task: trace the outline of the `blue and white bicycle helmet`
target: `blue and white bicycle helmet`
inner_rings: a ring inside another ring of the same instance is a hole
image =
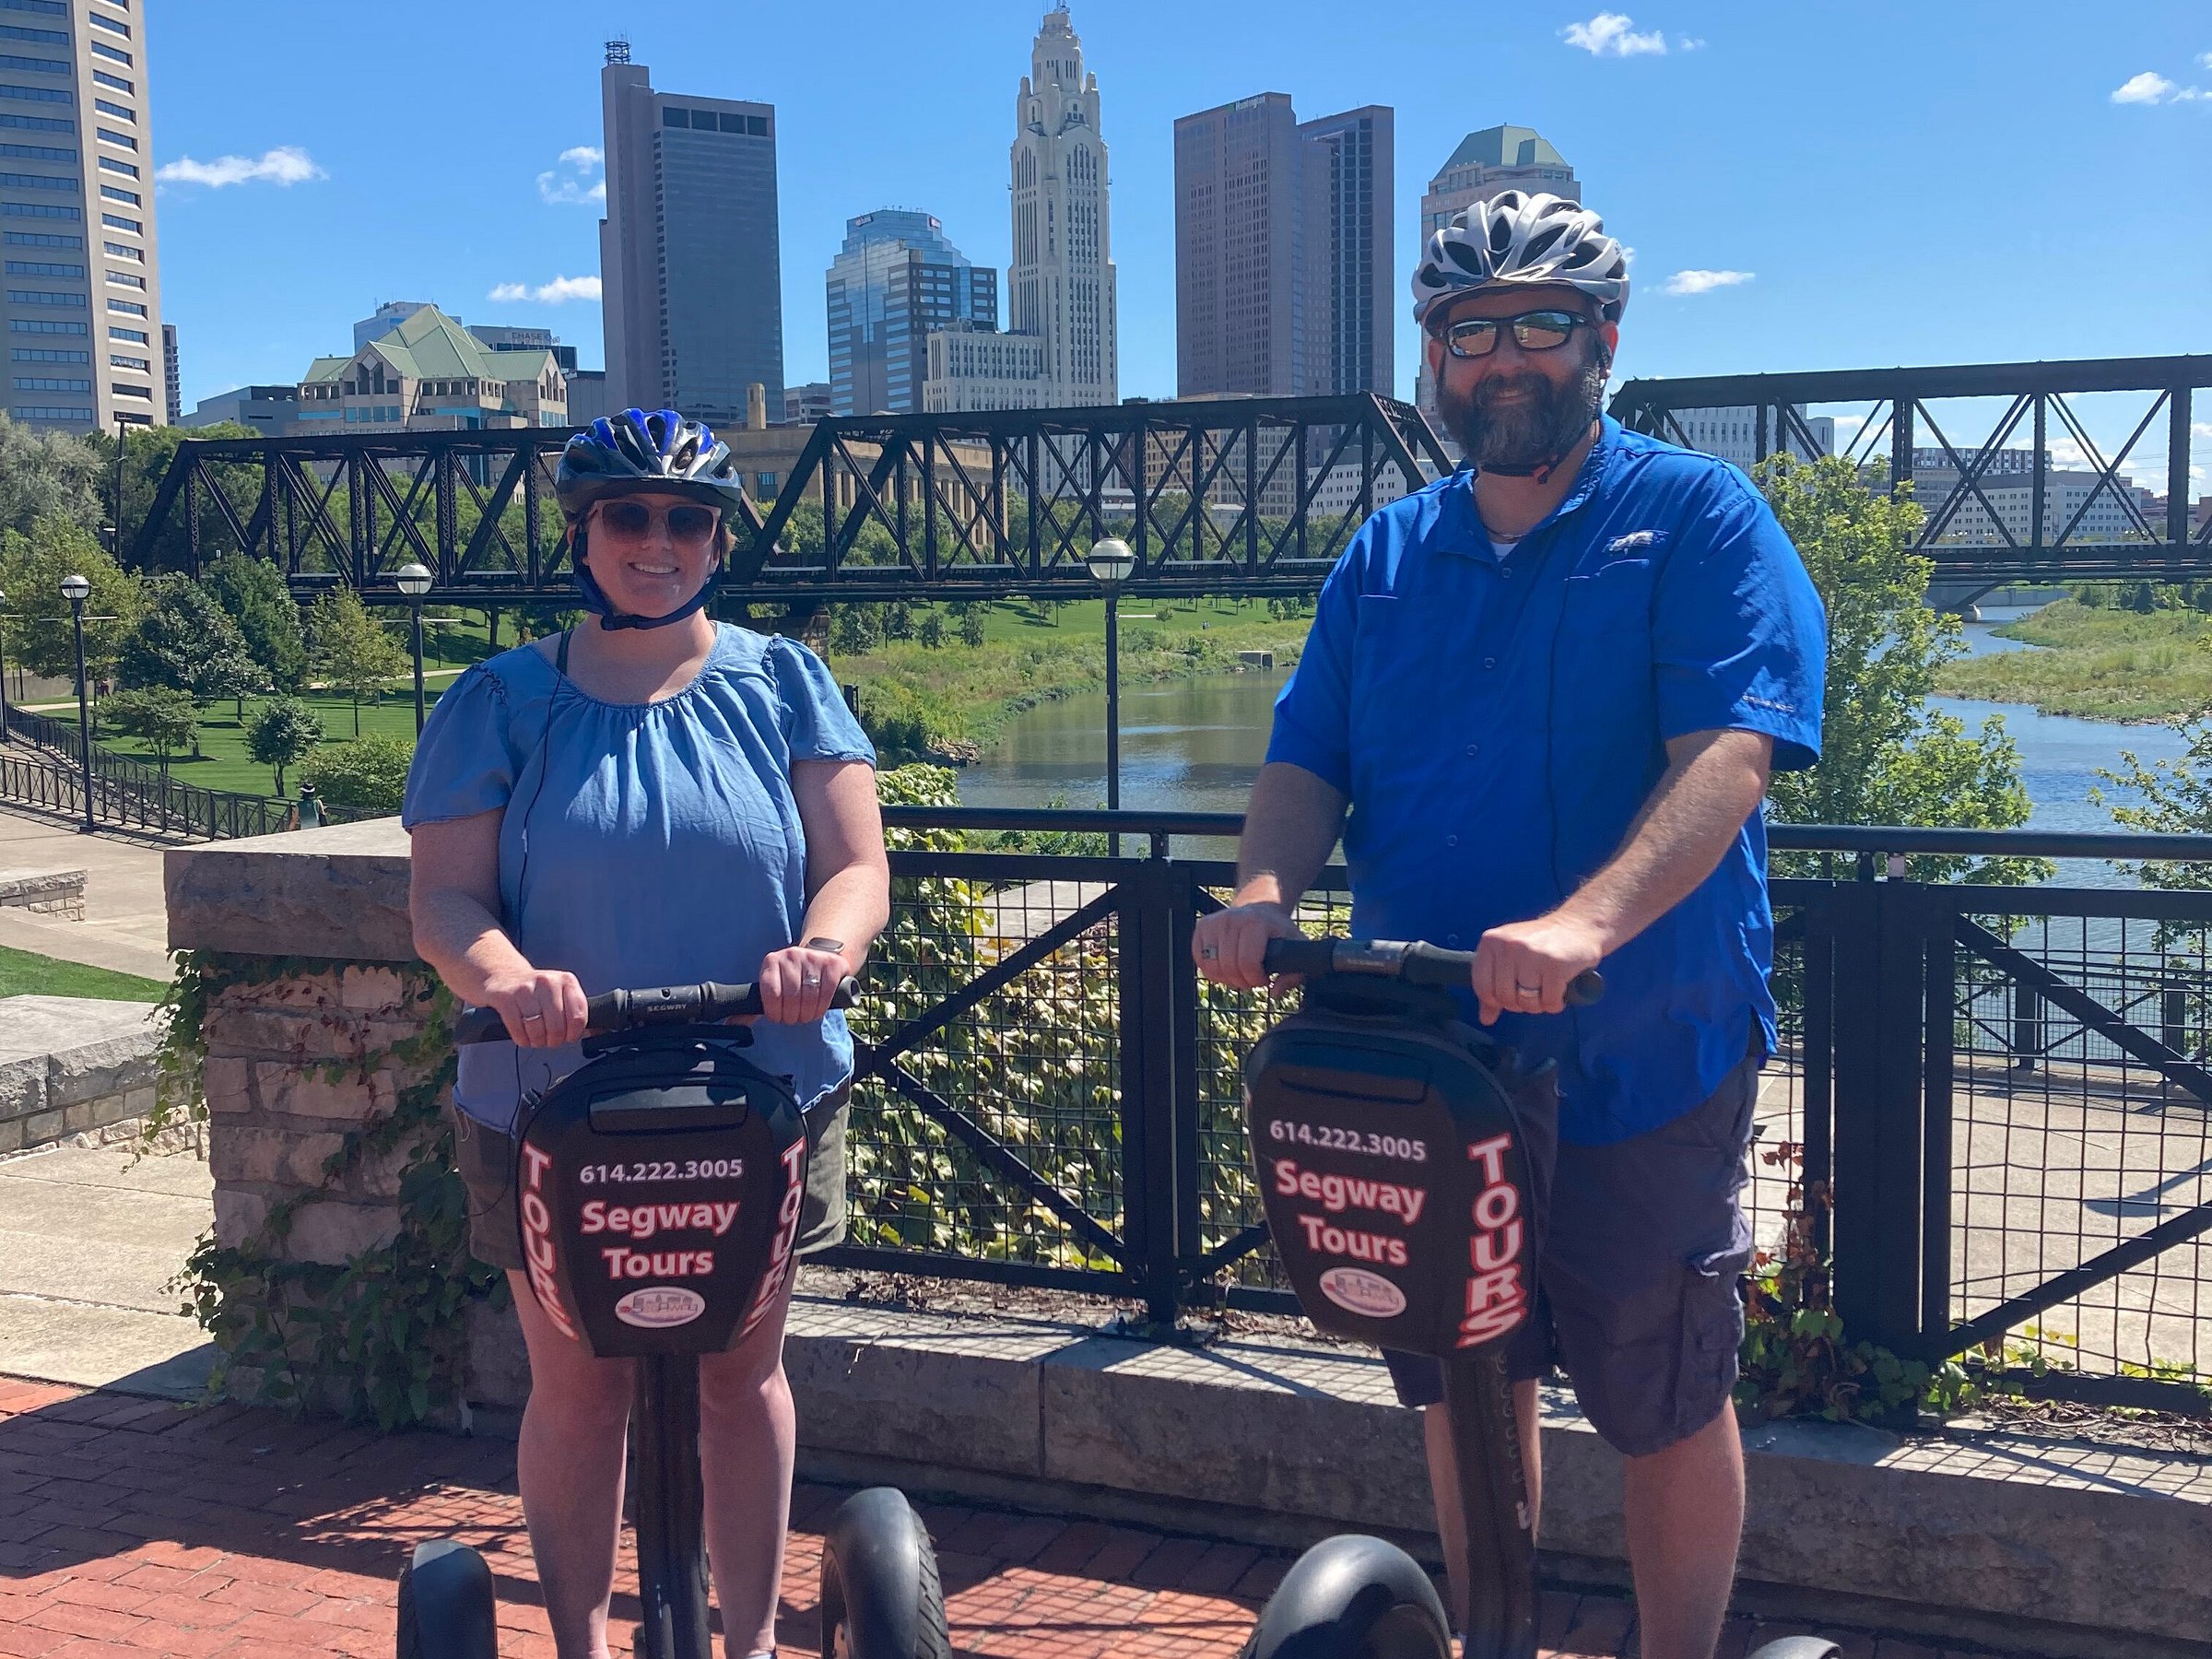
[[[584,561],[585,539],[582,522],[594,503],[614,496],[644,493],[684,495],[730,513],[746,499],[736,464],[729,449],[702,423],[688,420],[672,409],[647,414],[633,407],[615,416],[600,418],[571,438],[560,455],[555,480],[556,497],[571,529],[573,571],[587,608],[600,618],[603,629],[655,628],[679,622],[706,606],[721,578],[719,566],[689,603],[661,618],[640,618],[616,612]]]
[[[1625,253],[1617,241],[1604,231],[1601,216],[1558,196],[1509,190],[1466,209],[1431,235],[1412,279],[1416,323],[1424,321],[1431,308],[1476,289],[1502,286],[1564,285],[1595,300],[1603,321],[1618,323],[1630,291]]]

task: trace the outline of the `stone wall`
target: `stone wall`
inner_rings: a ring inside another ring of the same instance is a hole
[[[128,1138],[156,1104],[158,1032],[148,1006],[91,999],[28,995],[0,999],[0,1156],[78,1137],[98,1141]]]
[[[22,909],[29,913],[52,916],[73,921],[85,920],[85,870],[59,871],[0,870],[0,907]]]

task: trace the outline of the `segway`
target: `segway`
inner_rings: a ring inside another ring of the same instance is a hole
[[[1551,1067],[1524,1069],[1512,1051],[1463,1022],[1452,989],[1468,986],[1474,955],[1418,943],[1283,938],[1267,946],[1265,970],[1305,976],[1304,1006],[1269,1030],[1245,1063],[1247,1135],[1272,1237],[1306,1316],[1325,1335],[1435,1357],[1442,1362],[1443,1404],[1457,1464],[1470,1598],[1464,1659],[1535,1659],[1538,1631],[1534,1537],[1507,1362],[1508,1339],[1531,1315],[1542,1224],[1523,1127],[1556,1111]],[[1377,1537],[1340,1535],[1301,1555],[1264,1609],[1242,1659],[1452,1659],[1450,1619],[1426,1572],[1397,1547]],[[1751,1659],[1832,1659],[1841,1650],[1820,1639],[1793,1638],[1765,1646]],[[1603,985],[1594,971],[1570,987],[1570,1004],[1594,1002]]]
[[[751,1033],[727,1018],[761,1012],[755,986],[707,984],[611,993],[590,998],[584,1064],[524,1106],[513,1164],[521,1241],[531,1290],[548,1321],[597,1356],[638,1359],[631,1465],[642,1621],[639,1650],[652,1659],[712,1659],[699,1437],[699,1356],[726,1351],[771,1314],[794,1268],[809,1145],[789,1080],[770,1075],[745,1058]],[[943,1659],[950,1652],[936,1565],[925,1529],[900,1492],[878,1487],[850,1498],[829,1525],[822,1571],[822,1653],[842,1659]],[[398,1641],[399,1659],[497,1659],[493,1575],[475,1549],[442,1539],[420,1545],[401,1574]],[[455,1020],[455,1042],[488,1041],[505,1035],[496,1010],[471,1007]],[[844,981],[835,1005],[849,1007],[855,985]]]

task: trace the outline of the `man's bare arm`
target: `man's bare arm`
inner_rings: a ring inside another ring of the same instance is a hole
[[[1267,982],[1262,962],[1267,939],[1297,933],[1291,912],[1321,871],[1342,830],[1347,804],[1345,794],[1312,772],[1284,761],[1264,765],[1254,782],[1240,847],[1237,890],[1229,910],[1201,919],[1194,934],[1194,952],[1202,974],[1219,982],[1249,989]]]
[[[1669,762],[1613,857],[1565,901],[1542,917],[1489,930],[1479,946],[1474,981],[1485,1024],[1500,1011],[1559,1012],[1568,982],[1657,921],[1708,878],[1764,794],[1771,769],[1773,740],[1763,734],[1736,730],[1710,730],[1685,735],[1667,744]]]

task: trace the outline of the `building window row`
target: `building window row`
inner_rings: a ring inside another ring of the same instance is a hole
[[[131,30],[128,25],[108,18],[97,11],[88,12],[88,21],[94,27],[116,34],[124,39],[131,39]]]
[[[129,66],[133,65],[132,56],[127,53],[99,41],[91,41],[88,42],[92,54]]]
[[[145,387],[118,382],[113,385],[112,390],[116,395],[145,399],[150,399],[152,394],[150,387]]]
[[[142,346],[150,346],[149,336],[147,332],[114,326],[108,328],[108,335],[111,339],[119,339]]]
[[[121,354],[111,353],[108,361],[111,366],[150,373],[150,360],[145,358]]]
[[[0,0],[0,9],[65,18],[69,14],[65,0]]]
[[[6,143],[0,143],[0,156],[67,163],[75,163],[78,158],[76,149],[71,147]]]
[[[68,422],[78,421],[90,422],[93,412],[88,408],[44,406],[12,406],[10,411],[11,417],[20,420]]]
[[[88,334],[88,324],[81,322],[27,318],[10,318],[9,332],[24,334],[62,335],[82,335]]]
[[[88,379],[19,376],[13,379],[14,389],[20,391],[48,391],[90,393],[94,388]]]
[[[70,65],[65,62],[0,53],[0,68],[29,73],[66,76],[70,72]]]
[[[144,291],[147,286],[145,277],[132,274],[109,270],[105,273],[107,283],[112,286],[119,286]]]
[[[144,256],[141,251],[128,246],[109,241],[103,241],[103,250],[110,257],[135,262],[143,263]]]
[[[135,123],[137,118],[135,112],[128,107],[116,104],[103,99],[95,98],[96,110],[112,117]]]
[[[65,89],[24,87],[0,83],[0,97],[20,100],[68,104],[73,102],[73,93]],[[5,65],[8,61],[0,57],[0,65]]]
[[[9,289],[5,292],[7,301],[17,304],[85,308],[88,303],[88,297],[82,294],[53,292],[40,290],[22,290]]]
[[[0,172],[0,185],[74,194],[78,186],[74,179],[6,172]]]
[[[99,169],[137,180],[140,175],[138,168],[134,164],[103,155],[98,158]],[[134,195],[128,195],[127,199],[135,203],[139,199]],[[111,194],[103,186],[103,194]]]
[[[67,47],[70,38],[66,31],[6,25],[0,25],[0,39]]]
[[[141,317],[148,316],[147,308],[143,304],[113,298],[109,298],[105,303],[109,312]]]
[[[143,226],[141,221],[124,217],[103,213],[100,220],[104,227],[143,236]]]
[[[100,194],[106,199],[136,206],[142,206],[142,198],[135,193],[112,185],[102,184],[100,189]],[[102,164],[107,165],[106,159],[102,158]]]
[[[135,89],[132,81],[95,69],[92,77],[96,83],[128,95],[135,96]]]
[[[91,360],[89,351],[81,349],[26,347],[12,347],[10,354],[11,360],[26,362],[88,363]]]
[[[5,245],[71,249],[81,249],[84,245],[82,238],[71,235],[9,230],[4,234]]]
[[[107,128],[96,126],[96,135],[101,141],[134,150],[137,149],[137,142],[135,136],[116,132]]]
[[[764,116],[665,106],[663,110],[663,126],[759,136],[768,135],[768,120]]]

